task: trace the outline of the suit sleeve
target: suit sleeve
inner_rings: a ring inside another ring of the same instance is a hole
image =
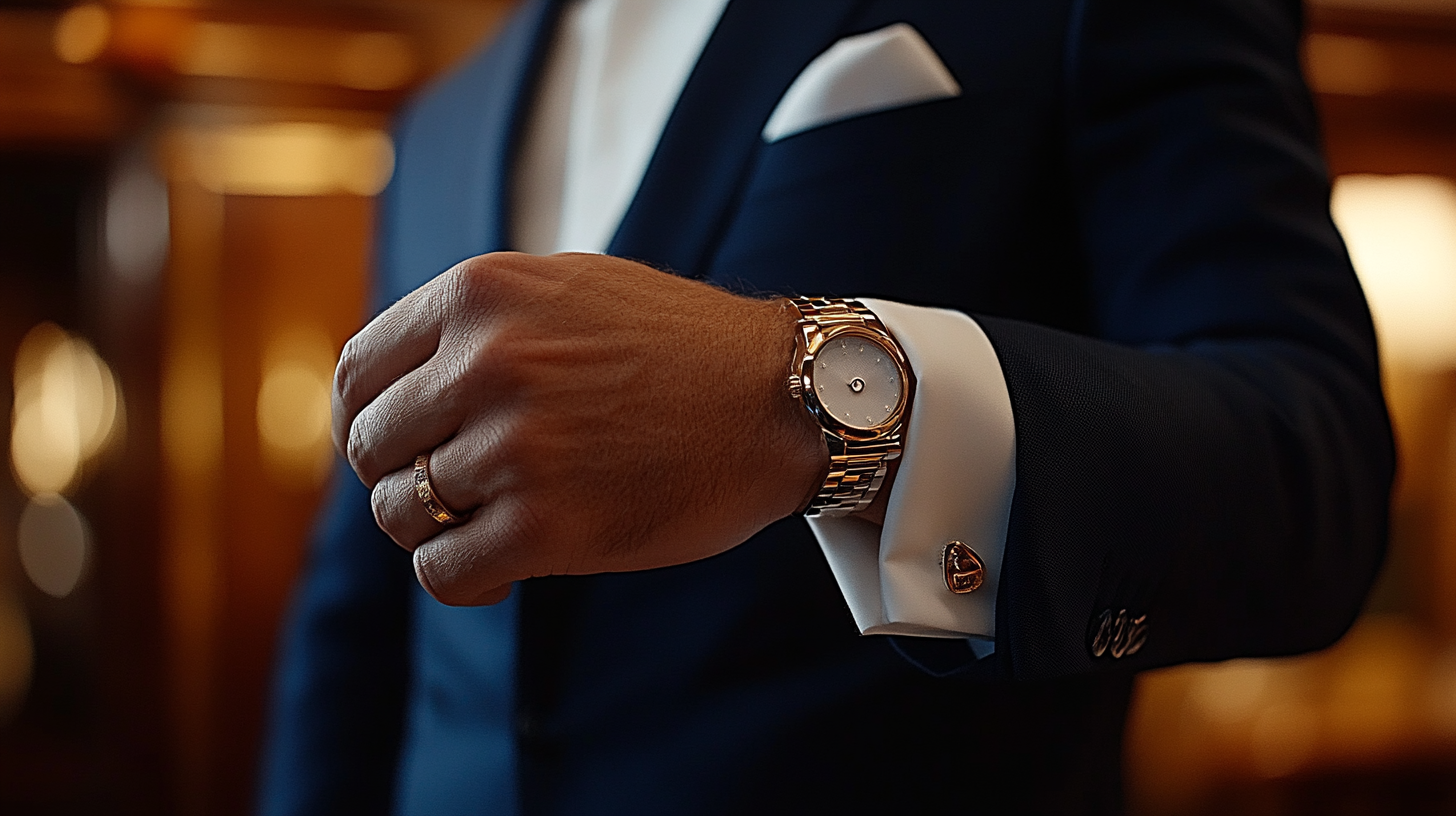
[[[384,814],[391,813],[396,761],[402,726],[407,672],[409,590],[413,583],[410,555],[387,538],[373,522],[368,491],[342,466],[330,502],[323,516],[283,638],[264,750],[258,810],[268,816],[341,813]]]
[[[1318,148],[1315,116],[1297,64],[1300,12],[1295,2],[1110,0],[1078,5],[1068,46],[1066,162],[1072,181],[1095,326],[1090,337],[991,316],[977,316],[1001,361],[1015,418],[1017,476],[998,600],[996,657],[1000,674],[1031,679],[1104,669],[1143,669],[1183,662],[1293,653],[1328,646],[1353,623],[1382,558],[1394,457],[1368,310],[1328,208],[1328,181]],[[1146,639],[1135,654],[1094,656],[1099,618],[1126,610],[1129,619],[1144,617]]]

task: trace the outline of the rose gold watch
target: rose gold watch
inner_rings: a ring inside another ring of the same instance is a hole
[[[842,517],[869,507],[883,482],[890,462],[901,456],[904,419],[908,405],[912,376],[909,364],[898,342],[873,312],[856,300],[796,297],[788,299],[799,314],[796,349],[788,384],[791,395],[800,401],[820,425],[830,452],[829,475],[804,512],[806,516]]]

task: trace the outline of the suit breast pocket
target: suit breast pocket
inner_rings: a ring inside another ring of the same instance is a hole
[[[991,200],[991,138],[973,126],[963,98],[936,101],[845,120],[761,146],[713,264],[714,276],[725,281],[745,281],[761,289],[832,293],[878,294],[911,299],[941,299],[970,284],[973,249],[985,227]]]

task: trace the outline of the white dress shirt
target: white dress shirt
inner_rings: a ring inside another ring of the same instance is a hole
[[[972,638],[978,655],[992,650],[999,576],[1014,479],[1014,426],[1004,378],[991,344],[976,322],[962,313],[877,300],[865,300],[903,345],[917,379],[903,455],[882,527],[855,517],[809,521],[862,633]],[[537,254],[605,251],[637,189],[670,114],[728,0],[570,0],[563,9],[516,160],[512,191],[512,242],[517,249]],[[974,593],[955,596],[946,586],[939,556],[949,540],[967,542],[984,559],[986,583]]]

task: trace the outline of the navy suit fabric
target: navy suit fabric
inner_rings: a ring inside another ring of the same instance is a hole
[[[818,548],[801,520],[783,520],[724,556],[643,573],[527,580],[508,604],[488,610],[445,609],[415,588],[407,557],[372,526],[366,491],[345,477],[324,523],[285,638],[261,800],[265,813],[388,812],[664,813],[813,812],[1110,812],[1119,808],[1122,725],[1134,671],[1193,660],[1292,653],[1330,644],[1353,620],[1381,558],[1393,457],[1368,312],[1329,213],[1313,109],[1298,71],[1299,4],[1277,0],[1101,0],[1007,3],[931,0],[732,0],[683,94],[609,251],[742,290],[875,296],[963,310],[980,320],[1002,363],[1015,413],[1018,477],[1000,587],[995,656],[976,662],[963,643],[859,637]],[[382,209],[379,281],[384,304],[466,257],[507,247],[508,167],[554,6],[533,2],[483,55],[435,86],[401,117],[398,168]],[[905,20],[920,30],[964,88],[963,96],[842,121],[764,145],[758,131],[796,74],[837,39]],[[1088,623],[1105,608],[1148,615],[1149,639],[1139,654],[1115,661],[1088,652]]]

